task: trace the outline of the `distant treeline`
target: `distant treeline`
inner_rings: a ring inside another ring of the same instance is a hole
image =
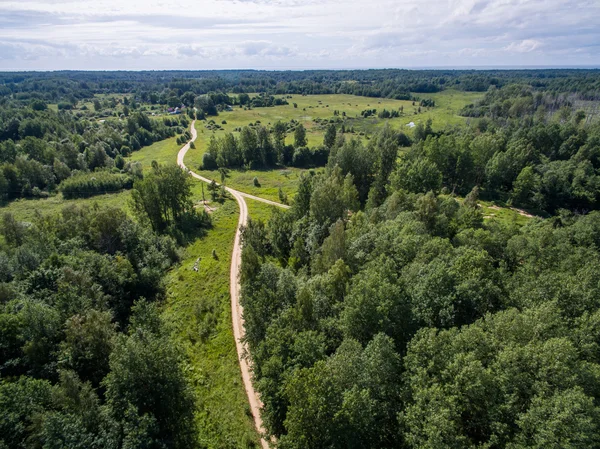
[[[10,72],[0,73],[0,97],[12,96],[25,100],[40,98],[54,102],[65,100],[74,102],[81,99],[104,93],[134,93],[143,100],[158,103],[160,96],[166,92],[180,97],[187,92],[197,95],[218,92],[248,93],[255,92],[281,95],[290,94],[351,94],[363,96],[411,99],[411,93],[431,93],[450,88],[466,91],[487,91],[490,86],[500,87],[516,83],[527,84],[540,91],[577,93],[587,98],[597,98],[600,90],[599,71],[594,69],[486,70],[417,70],[384,69],[380,70],[351,70],[281,71],[277,72],[248,70],[202,71],[89,72],[83,71],[35,72]]]

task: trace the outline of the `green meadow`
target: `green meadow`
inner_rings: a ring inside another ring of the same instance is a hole
[[[176,136],[152,144],[137,151],[133,152],[127,160],[134,162],[140,162],[144,170],[150,169],[152,161],[157,161],[160,165],[168,164],[172,164],[176,163],[177,154],[182,145],[177,144],[177,136]]]
[[[433,130],[467,123],[467,118],[457,115],[461,108],[481,97],[482,93],[475,93],[452,91],[445,91],[435,94],[419,94],[419,98],[433,99],[436,103],[435,108],[419,107],[419,102],[408,101],[334,94],[328,95],[284,95],[289,105],[249,109],[234,107],[232,111],[223,111],[216,117],[208,117],[221,126],[220,130],[208,130],[208,121],[196,121],[198,137],[195,143],[196,148],[188,151],[185,161],[188,167],[208,178],[220,181],[220,172],[201,170],[202,158],[211,136],[219,137],[228,132],[238,135],[234,130],[257,122],[265,126],[273,125],[277,121],[289,121],[293,119],[303,124],[307,130],[307,140],[310,147],[321,145],[326,127],[330,121],[335,121],[338,128],[342,126],[355,132],[348,136],[360,138],[366,144],[371,135],[387,123],[394,128],[412,135],[412,129],[407,126],[410,122],[424,124],[431,118]],[[226,185],[244,192],[279,201],[278,193],[279,187],[287,194],[289,199],[293,198],[300,173],[305,170],[292,168],[277,168],[272,170],[230,170]],[[383,110],[400,110],[402,107],[403,113],[399,118],[381,119],[375,115],[364,119],[361,115],[362,111],[370,109]],[[287,135],[286,143],[293,144],[293,135]],[[254,186],[253,177],[257,177],[261,187]],[[167,149],[163,148],[156,153],[160,155]],[[132,158],[141,157],[134,154]],[[334,115],[334,111],[338,111],[338,115]]]
[[[238,208],[235,200],[226,200],[224,204],[210,204],[217,209],[213,212],[213,226],[205,236],[186,247],[182,262],[167,275],[167,296],[163,316],[170,325],[175,336],[188,355],[187,371],[192,383],[197,406],[195,415],[200,431],[200,447],[214,448],[235,447],[251,447],[258,444],[258,436],[255,430],[242,381],[231,324],[231,313],[229,289],[229,276],[234,237],[238,220]],[[198,271],[194,271],[194,264],[198,260]]]
[[[30,199],[19,199],[11,202],[0,208],[0,213],[11,213],[19,221],[31,222],[38,213],[45,215],[59,212],[65,207],[72,205],[94,205],[116,207],[129,211],[129,200],[131,192],[127,190],[117,193],[100,195],[89,198],[72,199],[68,200],[64,199],[61,193],[48,198]]]

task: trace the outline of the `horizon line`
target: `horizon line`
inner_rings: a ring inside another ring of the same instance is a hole
[[[268,72],[299,72],[322,71],[337,71],[402,70],[411,71],[430,70],[434,71],[439,70],[450,70],[457,71],[466,70],[475,71],[498,70],[502,71],[517,70],[600,70],[600,65],[510,65],[486,65],[442,66],[417,66],[395,67],[350,67],[328,68],[236,68],[186,69],[166,69],[162,68],[152,69],[131,69],[127,68],[119,69],[20,69],[4,68],[0,69],[0,73],[49,73],[72,72],[226,72],[245,71]]]

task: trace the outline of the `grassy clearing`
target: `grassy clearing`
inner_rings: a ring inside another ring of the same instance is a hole
[[[229,287],[229,278],[231,255],[238,216],[238,209],[234,200],[228,200],[213,213],[213,227],[206,236],[197,240],[186,248],[184,257],[180,265],[169,273],[167,279],[168,288],[164,316],[166,320],[172,327],[174,334],[188,355],[190,363],[188,369],[197,401],[196,419],[200,430],[200,446],[209,448],[250,447],[258,444],[258,437],[255,431],[241,377],[231,323]],[[192,267],[199,256],[199,271],[195,272]],[[218,259],[212,257],[213,248],[216,252]]]
[[[132,193],[127,190],[117,193],[94,196],[90,198],[86,198],[67,200],[60,193],[52,197],[41,199],[21,199],[13,201],[0,208],[0,213],[8,212],[13,214],[16,219],[20,221],[32,221],[37,212],[45,215],[58,212],[68,205],[76,205],[80,206],[85,204],[89,205],[96,204],[103,206],[119,207],[129,213],[129,199]]]
[[[440,130],[449,125],[462,125],[470,122],[474,120],[473,118],[463,117],[458,114],[461,109],[468,104],[472,103],[484,96],[484,93],[474,92],[466,92],[451,90],[444,91],[432,94],[418,94],[419,98],[426,99],[433,99],[436,103],[436,107],[423,112],[416,117],[415,124],[420,121],[424,123],[430,118],[432,119],[432,125],[434,130]]]
[[[522,226],[528,223],[532,218],[523,215],[516,210],[506,207],[501,207],[491,202],[483,201],[479,201],[485,220],[496,220],[508,224],[515,224]]]
[[[261,220],[266,223],[268,222],[271,216],[272,212],[276,207],[259,201],[249,199],[245,198],[248,208],[249,217],[254,220]]]
[[[154,160],[161,164],[175,164],[178,152],[182,145],[177,144],[177,137],[173,137],[157,142],[156,142],[149,146],[141,148],[140,150],[133,152],[127,160],[135,162],[141,162],[144,170],[151,168],[151,162]]]
[[[333,110],[341,111],[339,118],[345,120],[345,126],[354,128],[355,134],[349,135],[361,138],[366,143],[369,136],[388,122],[393,128],[402,130],[410,135],[412,131],[406,126],[409,122],[424,123],[431,117],[434,129],[442,129],[449,125],[464,124],[469,119],[456,115],[461,108],[481,97],[482,93],[470,93],[454,91],[446,91],[434,94],[418,94],[422,98],[430,98],[436,100],[436,106],[432,108],[422,107],[419,114],[418,102],[413,106],[412,101],[407,101],[362,97],[350,95],[293,95],[287,99],[289,105],[247,110],[237,107],[232,111],[224,111],[217,117],[212,117],[223,129],[216,131],[205,129],[206,123],[202,121],[195,122],[198,135],[195,149],[190,149],[186,155],[186,164],[196,172],[201,165],[202,158],[211,136],[221,136],[228,132],[237,133],[232,130],[260,121],[265,126],[273,125],[277,120],[288,121],[294,119],[304,124],[307,129],[307,138],[309,146],[317,146],[322,144],[325,127],[314,122],[314,118],[325,119],[337,119]],[[265,171],[247,171],[231,170],[228,185],[241,191],[278,201],[278,188],[281,187],[291,200],[296,190],[297,178],[303,170],[290,168]],[[364,109],[397,110],[404,107],[404,115],[398,118],[384,120],[376,117],[363,118],[359,115]],[[218,171],[199,171],[204,176],[219,181]],[[253,185],[254,176],[258,177],[262,187],[258,188]],[[287,135],[287,143],[293,143],[293,135]],[[292,173],[287,177],[280,175],[283,170]],[[341,113],[346,113],[345,119]]]
[[[294,168],[289,168],[285,169],[261,170],[250,170],[246,171],[238,170],[230,170],[225,182],[227,186],[246,193],[275,201],[280,202],[279,193],[279,187],[286,194],[290,203],[297,190],[298,182],[302,173],[308,170]],[[207,178],[220,182],[220,175],[218,171],[211,171],[201,170],[197,173]],[[261,187],[254,186],[254,180],[255,176],[258,180]]]

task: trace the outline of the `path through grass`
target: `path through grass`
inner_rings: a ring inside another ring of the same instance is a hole
[[[213,227],[205,237],[197,240],[185,249],[185,255],[180,265],[169,273],[167,279],[167,299],[164,310],[164,317],[172,327],[175,337],[186,350],[189,360],[188,372],[197,401],[196,417],[200,431],[200,445],[210,448],[240,448],[258,446],[258,437],[255,431],[240,373],[231,323],[231,312],[229,290],[229,277],[233,242],[239,213],[235,201],[229,199],[213,213]],[[200,257],[198,273],[193,270],[196,259]],[[214,249],[218,258],[211,257]]]

